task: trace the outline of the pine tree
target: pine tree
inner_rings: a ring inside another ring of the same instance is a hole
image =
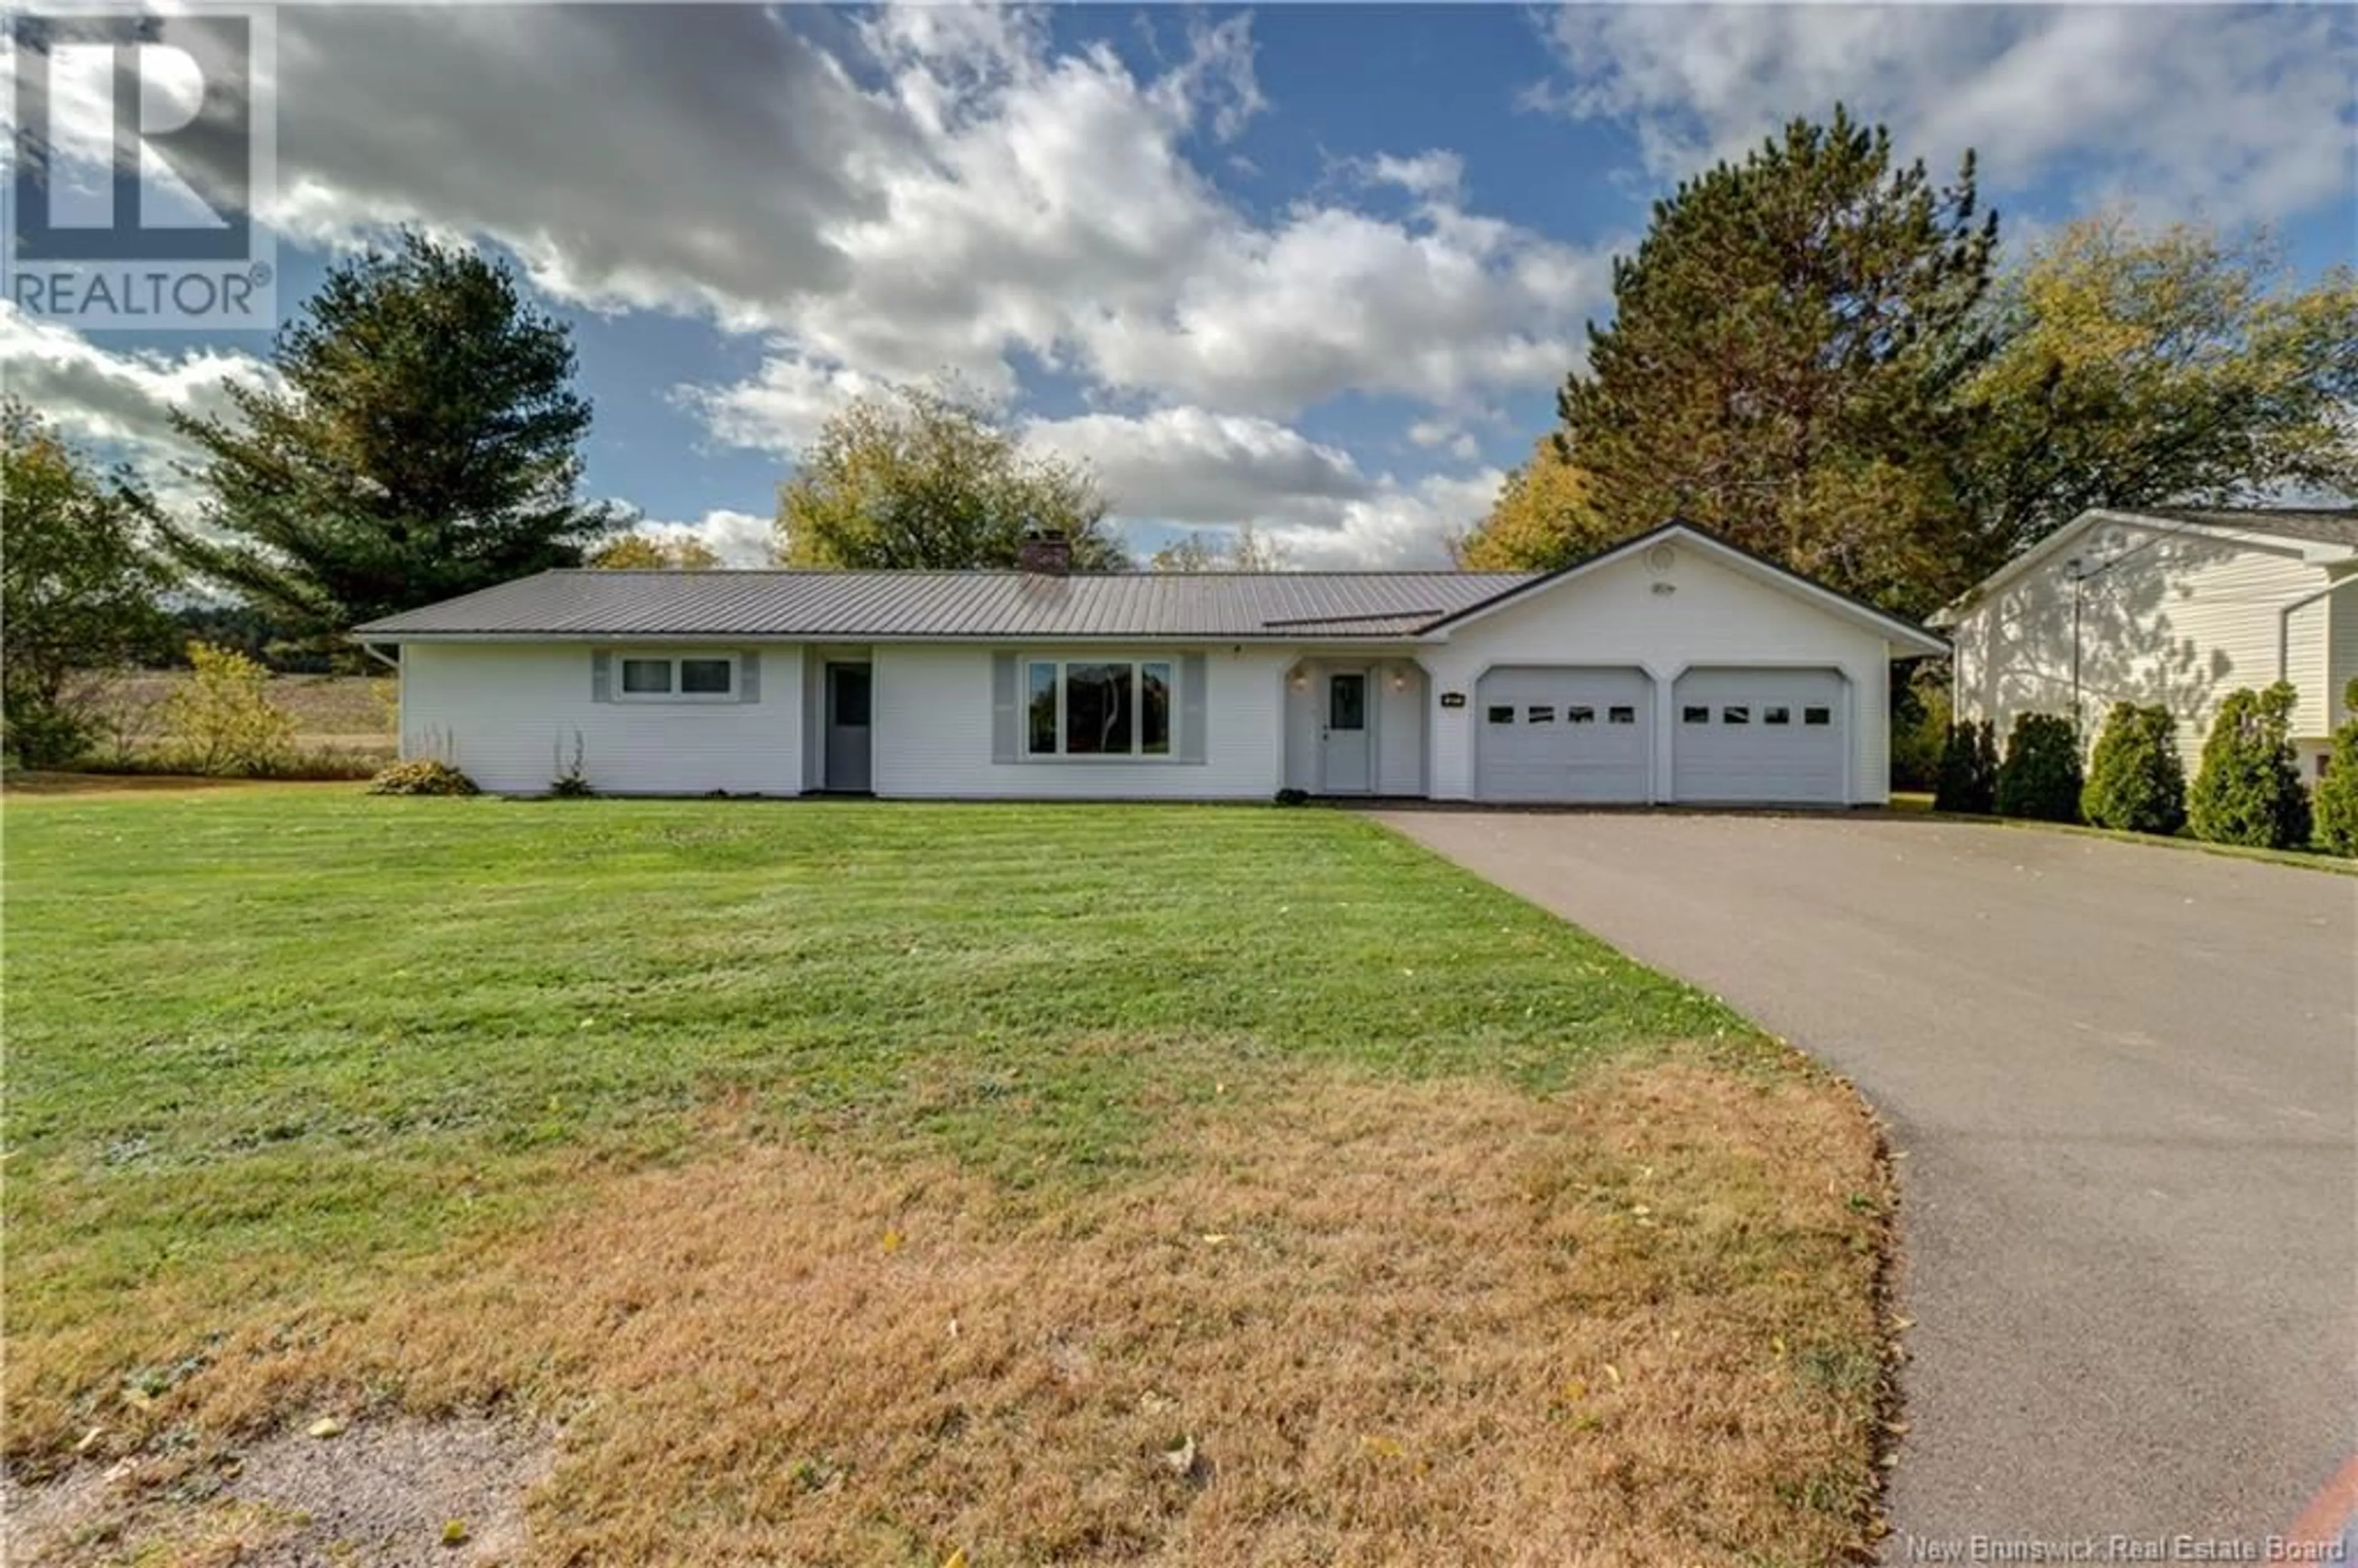
[[[576,363],[567,327],[526,304],[508,266],[409,232],[392,252],[372,251],[336,265],[274,345],[279,386],[232,386],[235,419],[176,417],[176,426],[204,452],[205,528],[169,527],[170,546],[196,574],[241,594],[308,640],[329,643],[356,623],[556,566],[579,565],[584,545],[613,525],[610,509],[578,500],[580,448],[591,409],[569,386]]]
[[[2223,701],[2206,742],[2189,803],[2189,823],[2196,837],[2216,843],[2281,849],[2307,846],[2311,835],[2310,805],[2289,739],[2289,719],[2298,695],[2290,683],[2277,682],[2263,691],[2236,690]]]
[[[2348,716],[2333,731],[2326,773],[2314,792],[2313,804],[2317,841],[2337,855],[2358,859],[2358,679],[2353,679],[2344,690],[2343,705]]]
[[[1901,611],[1922,611],[1960,585],[1947,476],[1958,436],[1951,395],[1986,352],[1975,312],[1987,284],[1996,232],[1995,214],[1978,220],[1972,155],[1952,187],[1936,188],[1920,163],[1896,168],[1887,132],[1856,124],[1840,107],[1828,126],[1798,120],[1739,164],[1722,163],[1656,204],[1650,231],[1634,256],[1615,261],[1613,323],[1590,329],[1589,367],[1569,378],[1559,398],[1561,455],[1589,475],[1594,506],[1613,538],[1632,535],[1677,514],[1801,571]]]
[[[2104,827],[2168,836],[2179,833],[2186,820],[2186,778],[2176,738],[2176,720],[2166,706],[2142,706],[2124,701],[2114,705],[2093,751],[2081,804],[2082,814],[2090,824]]]

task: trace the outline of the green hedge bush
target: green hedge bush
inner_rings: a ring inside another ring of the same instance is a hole
[[[2343,702],[2351,716],[2333,730],[2326,774],[2318,784],[2313,797],[2317,842],[2336,855],[2358,859],[2358,679],[2353,679],[2345,689]]]
[[[1998,815],[2010,817],[2071,823],[2078,822],[2083,784],[2076,728],[2070,719],[2058,715],[2030,712],[2017,715],[1996,780],[1995,806]]]
[[[1937,809],[1949,812],[1985,815],[1994,810],[1998,764],[1994,728],[1988,721],[1967,721],[1950,725],[1939,762],[1934,803]]]
[[[2186,822],[2186,781],[2183,762],[2176,743],[2176,720],[2166,707],[2123,702],[2114,705],[2092,752],[2080,810],[2088,822],[2098,827],[2168,836],[2178,834]]]
[[[2222,706],[2203,749],[2200,770],[2189,798],[2189,823],[2196,837],[2216,843],[2275,849],[2306,848],[2311,836],[2310,803],[2299,774],[2297,759],[2289,739],[2290,715],[2298,697],[2292,685],[2280,681],[2262,691],[2241,689],[2230,695]]]

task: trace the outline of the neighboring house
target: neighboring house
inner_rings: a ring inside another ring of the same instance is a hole
[[[1878,803],[1887,798],[1887,689],[1891,659],[1944,651],[1938,637],[1675,523],[1555,574],[1337,573],[1071,575],[1061,539],[1027,541],[1024,569],[1012,571],[554,571],[373,622],[355,635],[398,650],[403,754],[444,758],[495,792],[543,792],[576,754],[596,790],[636,794],[860,792],[890,797],[1267,799],[1277,791],[1527,802]]]
[[[2340,697],[2358,668],[2358,509],[2157,509],[2087,512],[1997,571],[1934,619],[1954,642],[1954,708],[1958,718],[1992,719],[2002,738],[2026,710],[2077,716],[2089,742],[2117,699],[2167,706],[2180,720],[2180,744],[2191,771],[2222,699],[2234,690],[2289,680],[2299,694],[2292,724],[2307,777],[2319,774],[2333,727],[2346,715]]]

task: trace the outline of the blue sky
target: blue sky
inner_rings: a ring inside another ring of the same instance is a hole
[[[589,487],[752,560],[793,453],[845,395],[949,371],[1000,405],[1035,445],[1093,463],[1135,544],[1252,521],[1308,565],[1427,564],[1552,421],[1552,386],[1579,358],[1584,320],[1609,312],[1609,265],[1676,179],[1839,99],[1891,125],[1900,149],[1946,173],[1969,145],[2013,243],[2109,203],[2151,223],[2191,217],[2275,231],[2298,277],[2353,257],[2358,23],[2348,10],[2191,7],[1287,5],[1254,8],[1100,5],[1054,10],[527,6],[277,10],[279,188],[267,208],[289,306],[335,255],[395,222],[417,222],[513,255],[546,307],[571,322],[596,419]],[[268,377],[256,334],[79,334],[0,308],[0,376],[77,434],[146,466],[176,504],[189,500],[166,411],[219,406],[224,383]]]

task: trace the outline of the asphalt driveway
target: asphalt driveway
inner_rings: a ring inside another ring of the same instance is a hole
[[[1855,1079],[1889,1122],[1901,1179],[1908,1433],[1893,1480],[1891,1562],[1939,1560],[1951,1542],[2077,1542],[2127,1535],[2264,1541],[2310,1509],[2358,1448],[2358,878],[2031,829],[1900,817],[1531,814],[1404,810],[1381,813],[1390,825],[1665,970],[1693,980]]]

